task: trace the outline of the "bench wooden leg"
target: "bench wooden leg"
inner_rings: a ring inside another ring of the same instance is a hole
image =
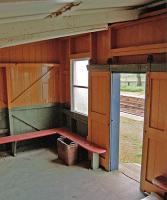
[[[13,142],[12,145],[12,155],[15,156],[16,156],[17,150],[17,142]]]
[[[93,170],[100,168],[99,167],[99,154],[95,153],[93,153],[92,157],[91,166]]]

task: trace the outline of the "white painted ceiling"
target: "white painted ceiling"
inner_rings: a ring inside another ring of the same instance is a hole
[[[143,5],[152,1],[153,0],[80,0],[14,0],[0,0],[0,47],[8,46],[42,40],[47,39],[54,38],[86,32],[105,29],[108,23],[112,23],[116,22],[132,20],[137,18],[139,12],[137,8]],[[72,7],[70,10],[67,10],[57,16],[52,14],[61,10],[65,6],[69,5],[71,3],[75,3],[80,5]]]

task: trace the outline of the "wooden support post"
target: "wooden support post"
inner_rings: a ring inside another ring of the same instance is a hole
[[[14,135],[13,122],[13,118],[11,110],[8,108],[9,123],[10,128],[9,126],[10,131],[10,135]],[[11,148],[11,154],[14,156],[16,156],[17,142],[13,142]]]
[[[99,154],[97,153],[93,153],[92,155],[91,166],[93,170],[100,168],[99,167]]]
[[[7,93],[8,107],[8,111],[9,123],[10,135],[14,135],[13,122],[13,118],[11,108],[11,82],[10,73],[11,67],[13,67],[16,65],[12,64],[8,64],[6,67],[6,75],[7,89]],[[16,156],[17,142],[13,142],[12,145],[11,152],[13,156]]]
[[[13,142],[12,144],[12,148],[11,153],[15,158],[17,151],[17,142]]]

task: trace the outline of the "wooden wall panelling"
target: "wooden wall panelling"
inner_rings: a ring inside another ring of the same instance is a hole
[[[148,55],[144,54],[146,55],[137,55],[127,56],[123,56],[117,57],[117,63],[122,64],[145,64],[149,61],[147,61]],[[159,54],[152,54],[153,56],[154,63],[167,63],[167,53],[163,53]]]
[[[164,15],[163,15],[146,19],[138,20],[127,23],[122,23],[122,26],[120,25],[119,24],[112,27],[111,25],[111,28],[115,31],[116,37],[115,46],[111,48],[118,48],[134,46],[138,46],[150,44],[156,44],[163,43],[167,42],[167,37],[166,39],[167,32],[166,28],[163,26],[167,26],[166,24],[167,18],[167,14],[166,14]]]
[[[70,85],[66,85],[70,83],[70,76],[69,71],[70,73],[70,68],[69,51],[69,38],[65,38],[67,39],[62,39],[61,42],[61,56],[60,54],[61,59],[59,60],[61,60],[60,75],[60,103],[68,103],[69,105],[70,99],[69,91],[70,89]]]
[[[7,90],[7,86],[6,82],[7,84],[6,77],[6,69],[4,65],[0,65],[0,136],[3,136],[7,134],[8,132],[8,112],[7,107],[8,107]]]
[[[117,42],[116,35],[117,37],[116,33],[116,30],[113,28],[109,28],[108,35],[109,46],[109,50],[117,48],[116,47],[116,40]]]
[[[49,104],[45,105],[31,106],[17,108],[13,108],[9,110],[10,124],[10,134],[13,135],[36,131],[39,130],[50,129],[59,126],[60,113],[59,112],[59,105],[53,104]],[[35,142],[33,141],[27,141],[25,142],[13,143],[12,146],[12,154],[16,156],[16,150],[20,147],[30,144],[31,145]]]
[[[10,108],[24,106],[36,105],[43,104],[54,103],[58,103],[59,101],[59,65],[53,64],[15,64],[14,67],[7,67],[8,69],[9,88],[8,93],[10,92],[10,96],[9,105]]]
[[[70,41],[70,37],[68,37],[68,40],[66,44],[67,46],[66,57],[66,61],[64,74],[66,82],[65,80],[65,89],[66,87],[65,94],[67,106],[71,107],[70,106],[71,99],[71,95],[70,92],[71,90],[70,85],[71,87],[70,80],[71,82],[70,75],[70,66],[71,68],[70,63],[71,65],[70,60],[70,50],[71,46]],[[76,58],[78,58],[77,56]]]
[[[52,39],[54,40],[50,40],[38,42],[27,44],[10,47],[0,49],[0,63],[58,63],[60,62],[59,53],[59,47],[60,43],[59,39]]]
[[[75,36],[69,38],[70,45],[69,47],[70,51],[69,54],[70,52],[70,57],[71,59],[80,58],[86,58],[92,56],[90,55],[91,47],[91,33],[89,33],[87,34]]]
[[[52,128],[58,126],[59,122],[59,111],[58,107],[59,99],[59,65],[55,64],[25,64],[4,64],[6,68],[7,82],[8,105],[8,109],[10,130],[10,135],[16,134],[20,134],[26,132],[39,130],[44,129]],[[15,155],[17,146],[15,142],[12,145],[12,154]]]
[[[3,108],[7,108],[7,93],[6,78],[6,70],[4,66],[3,65],[1,66],[0,64],[0,109]]]
[[[109,43],[108,30],[107,31],[103,31],[97,32],[97,36],[96,34],[97,40],[96,38],[97,44],[96,43],[97,47],[97,52],[96,57],[97,55],[96,62],[99,64],[106,64],[107,62],[108,56],[109,58],[108,52],[109,54],[109,45],[110,45]]]
[[[45,105],[29,106],[26,107],[14,108],[10,110],[11,112],[11,118],[13,125],[13,134],[21,134],[27,132],[35,131],[40,130],[54,128],[58,126],[59,126],[59,105],[57,104],[49,104]]]
[[[65,94],[66,98],[66,102],[69,106],[71,101],[70,87],[70,70],[68,70],[64,72],[64,74],[66,78],[65,87],[66,89]]]
[[[166,102],[167,96],[166,90],[167,84],[167,72],[160,73],[150,72],[147,77],[147,89],[146,108],[144,140],[143,155],[142,171],[141,182],[141,186],[142,190],[149,192],[157,192],[162,193],[162,191],[154,186],[153,187],[152,181],[155,177],[160,175],[163,173],[167,172],[167,115],[167,106]]]
[[[167,52],[167,36],[166,38],[167,32],[167,14],[163,14],[163,15],[147,18],[149,19],[143,19],[127,23],[120,24],[111,26],[110,37],[114,37],[114,43],[110,44],[110,56],[119,56],[134,55],[145,54],[158,53],[162,53]]]
[[[7,108],[2,109],[1,107],[0,112],[0,138],[2,136],[6,136],[4,135],[8,134],[8,128],[9,130],[8,121],[8,112]]]
[[[60,103],[64,103],[65,101],[65,96],[63,91],[65,88],[64,89],[65,78],[64,73],[63,75],[65,69],[66,57],[66,53],[67,49],[66,51],[67,48],[65,44],[66,44],[66,40],[61,40],[61,46],[60,44],[61,49],[60,56],[60,62],[61,60],[60,64],[59,77],[60,93]]]
[[[110,50],[110,56],[114,57],[115,56],[121,56],[138,55],[149,54],[158,53],[162,53],[167,52],[167,43],[162,43],[158,44],[154,44],[144,45],[132,47],[118,48]]]
[[[9,129],[10,135],[14,135],[14,131],[13,122],[12,113],[10,107],[11,109],[11,90],[12,92],[11,84],[12,86],[11,80],[12,82],[10,75],[11,71],[12,70],[10,69],[15,67],[15,64],[9,64],[5,66],[6,68],[6,77],[7,91],[7,95],[8,109],[8,113],[9,125]],[[16,151],[16,142],[14,142],[13,144],[12,142],[11,150],[13,155],[15,155]]]
[[[97,33],[95,32],[93,33],[91,33],[90,42],[90,64],[96,64],[97,60]]]

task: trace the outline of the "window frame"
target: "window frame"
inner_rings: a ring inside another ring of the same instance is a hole
[[[71,112],[73,112],[84,116],[88,116],[88,114],[80,113],[82,112],[77,112],[74,108],[74,88],[80,88],[87,89],[88,91],[88,86],[78,86],[74,84],[74,62],[77,61],[82,61],[87,60],[89,65],[90,62],[90,58],[78,58],[76,59],[71,59],[70,62],[70,78],[71,76],[70,82],[70,86],[71,102]],[[89,78],[88,79],[89,81]]]

